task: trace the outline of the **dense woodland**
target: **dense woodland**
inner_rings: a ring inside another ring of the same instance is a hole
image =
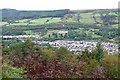
[[[5,21],[14,20],[27,19],[35,19],[49,17],[62,17],[66,14],[71,13],[69,9],[64,10],[60,10],[46,11],[20,11],[13,9],[4,9],[0,10],[2,11],[2,18],[3,16],[2,21],[4,22]]]
[[[88,50],[83,51],[81,55],[76,55],[71,52],[64,47],[57,48],[49,46],[47,47],[41,47],[36,45],[31,42],[31,39],[27,39],[24,43],[20,43],[13,46],[3,48],[3,58],[4,56],[3,63],[3,72],[2,74],[3,78],[26,78],[30,79],[47,78],[105,78],[109,79],[114,78],[120,78],[119,74],[120,74],[119,69],[118,71],[119,67],[118,61],[120,61],[118,55],[108,55],[107,52],[103,51],[100,41],[97,45],[96,50],[95,48],[92,52],[88,52]]]

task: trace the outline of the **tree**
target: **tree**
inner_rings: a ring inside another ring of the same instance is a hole
[[[98,61],[99,63],[103,57],[104,54],[103,49],[101,45],[101,42],[98,42],[96,48],[97,46],[96,51],[96,58]]]
[[[80,22],[80,13],[78,13],[77,16],[77,22]]]
[[[31,49],[33,48],[33,43],[31,39],[27,39],[24,44],[25,47]]]
[[[34,45],[31,39],[27,39],[22,45],[22,51],[24,56],[26,56],[28,54],[33,52],[33,47]]]
[[[68,33],[65,33],[64,38],[68,38]]]
[[[7,21],[9,25],[13,23],[15,21],[12,20],[8,20],[10,21]]]
[[[120,61],[119,63],[120,59],[118,56],[114,55],[110,55],[106,54],[105,56],[104,54],[104,57],[102,61],[102,66],[104,67],[105,73],[105,77],[108,78],[118,78],[119,80],[120,77],[120,73],[119,68],[120,64],[119,66]]]
[[[59,60],[63,60],[67,57],[68,57],[69,52],[70,53],[68,49],[62,46],[63,47],[61,47],[57,50],[56,55],[59,59]]]

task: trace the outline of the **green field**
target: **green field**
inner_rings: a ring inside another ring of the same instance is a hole
[[[50,19],[47,23],[47,24],[52,23],[54,23],[61,22],[61,18],[54,18]]]
[[[31,30],[26,30],[28,31],[24,31],[27,35],[31,35],[36,34]]]
[[[116,25],[112,25],[113,28],[118,28],[118,24],[114,24]]]
[[[33,19],[24,19],[13,21],[14,22],[9,24],[6,22],[0,22],[0,25],[5,25],[6,24],[14,26],[24,25],[22,26],[27,25],[33,25],[33,26],[37,25],[41,25],[54,23],[63,22],[78,22],[75,20],[75,16],[76,17],[78,13],[74,13],[76,14],[68,14],[63,17],[66,17],[66,20],[63,20],[59,17],[55,18],[57,17],[49,17],[45,18]],[[94,15],[95,17],[97,22],[101,23],[102,24],[103,22],[100,17],[101,16],[100,13],[95,13],[95,14],[91,12],[89,13],[80,13],[79,17],[80,15],[80,23],[85,24],[95,24],[96,23],[93,17]],[[109,15],[113,15],[117,16],[117,14],[113,12],[110,12]],[[117,17],[114,21],[113,19],[114,22],[118,22],[118,21]],[[102,26],[100,24],[96,24],[98,25]],[[77,12],[79,12],[78,10]],[[71,16],[73,17],[70,17]]]
[[[9,23],[6,22],[0,22],[0,26],[1,26]]]
[[[54,39],[55,36],[59,35],[63,37],[63,36],[65,33],[65,31],[68,31],[69,35],[69,38],[74,40],[76,38],[77,40],[86,39],[84,38],[91,39],[95,39],[110,40],[114,39],[115,40],[117,35],[116,34],[118,26],[118,19],[117,15],[118,13],[111,10],[95,10],[91,11],[87,10],[77,10],[71,11],[71,10],[64,14],[63,13],[65,12],[61,11],[54,11],[50,14],[46,13],[49,11],[45,12],[42,12],[42,16],[41,14],[40,16],[41,12],[40,13],[34,12],[36,13],[27,13],[31,15],[31,17],[25,14],[22,18],[18,19],[16,19],[13,17],[15,20],[8,20],[4,22],[0,22],[0,26],[1,24],[4,28],[3,29],[3,34],[8,35],[18,35],[27,34],[31,35],[40,33],[40,36],[41,34],[43,38],[49,38],[51,35]],[[66,35],[67,38],[65,38],[66,39],[68,38]],[[64,39],[64,38],[62,38],[60,39]]]

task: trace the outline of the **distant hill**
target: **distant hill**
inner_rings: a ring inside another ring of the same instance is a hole
[[[117,33],[119,23],[118,18],[119,16],[118,9],[103,9],[85,10],[71,10],[67,9],[61,10],[43,11],[26,11],[11,9],[3,9],[1,10],[2,12],[2,21],[4,22],[0,22],[0,25],[2,25],[2,35],[20,35],[37,34],[42,36],[43,38],[40,40],[46,40],[51,41],[64,39],[77,40],[96,40],[100,39],[105,41],[109,40],[114,41],[116,41],[118,37],[118,31]],[[60,31],[65,32],[69,32],[65,35],[67,36],[62,36],[66,34],[62,33],[60,36],[59,33]]]
[[[91,13],[97,12],[101,12],[103,15],[103,13],[112,12],[116,12],[114,13],[118,12],[118,9],[104,9],[90,10],[76,10],[72,11],[68,9],[59,10],[55,10],[43,11],[31,11],[33,10],[29,11],[25,11],[13,9],[1,9],[0,11],[2,11],[2,21],[6,21],[5,22],[10,20],[14,20],[27,19],[35,19],[49,17],[62,17],[66,14],[70,14],[79,12],[84,13],[88,13],[93,12]]]
[[[16,20],[25,19],[35,19],[39,18],[52,17],[61,17],[65,15],[66,14],[70,13],[72,12],[68,9],[60,10],[44,11],[24,11],[12,9],[4,9],[0,10],[1,12],[2,10],[2,21]]]

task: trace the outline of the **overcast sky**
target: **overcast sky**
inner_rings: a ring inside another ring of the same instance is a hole
[[[50,10],[65,9],[77,10],[80,9],[107,9],[114,8],[118,8],[118,4],[119,0],[0,0],[0,9],[7,8],[15,9],[20,10]]]

